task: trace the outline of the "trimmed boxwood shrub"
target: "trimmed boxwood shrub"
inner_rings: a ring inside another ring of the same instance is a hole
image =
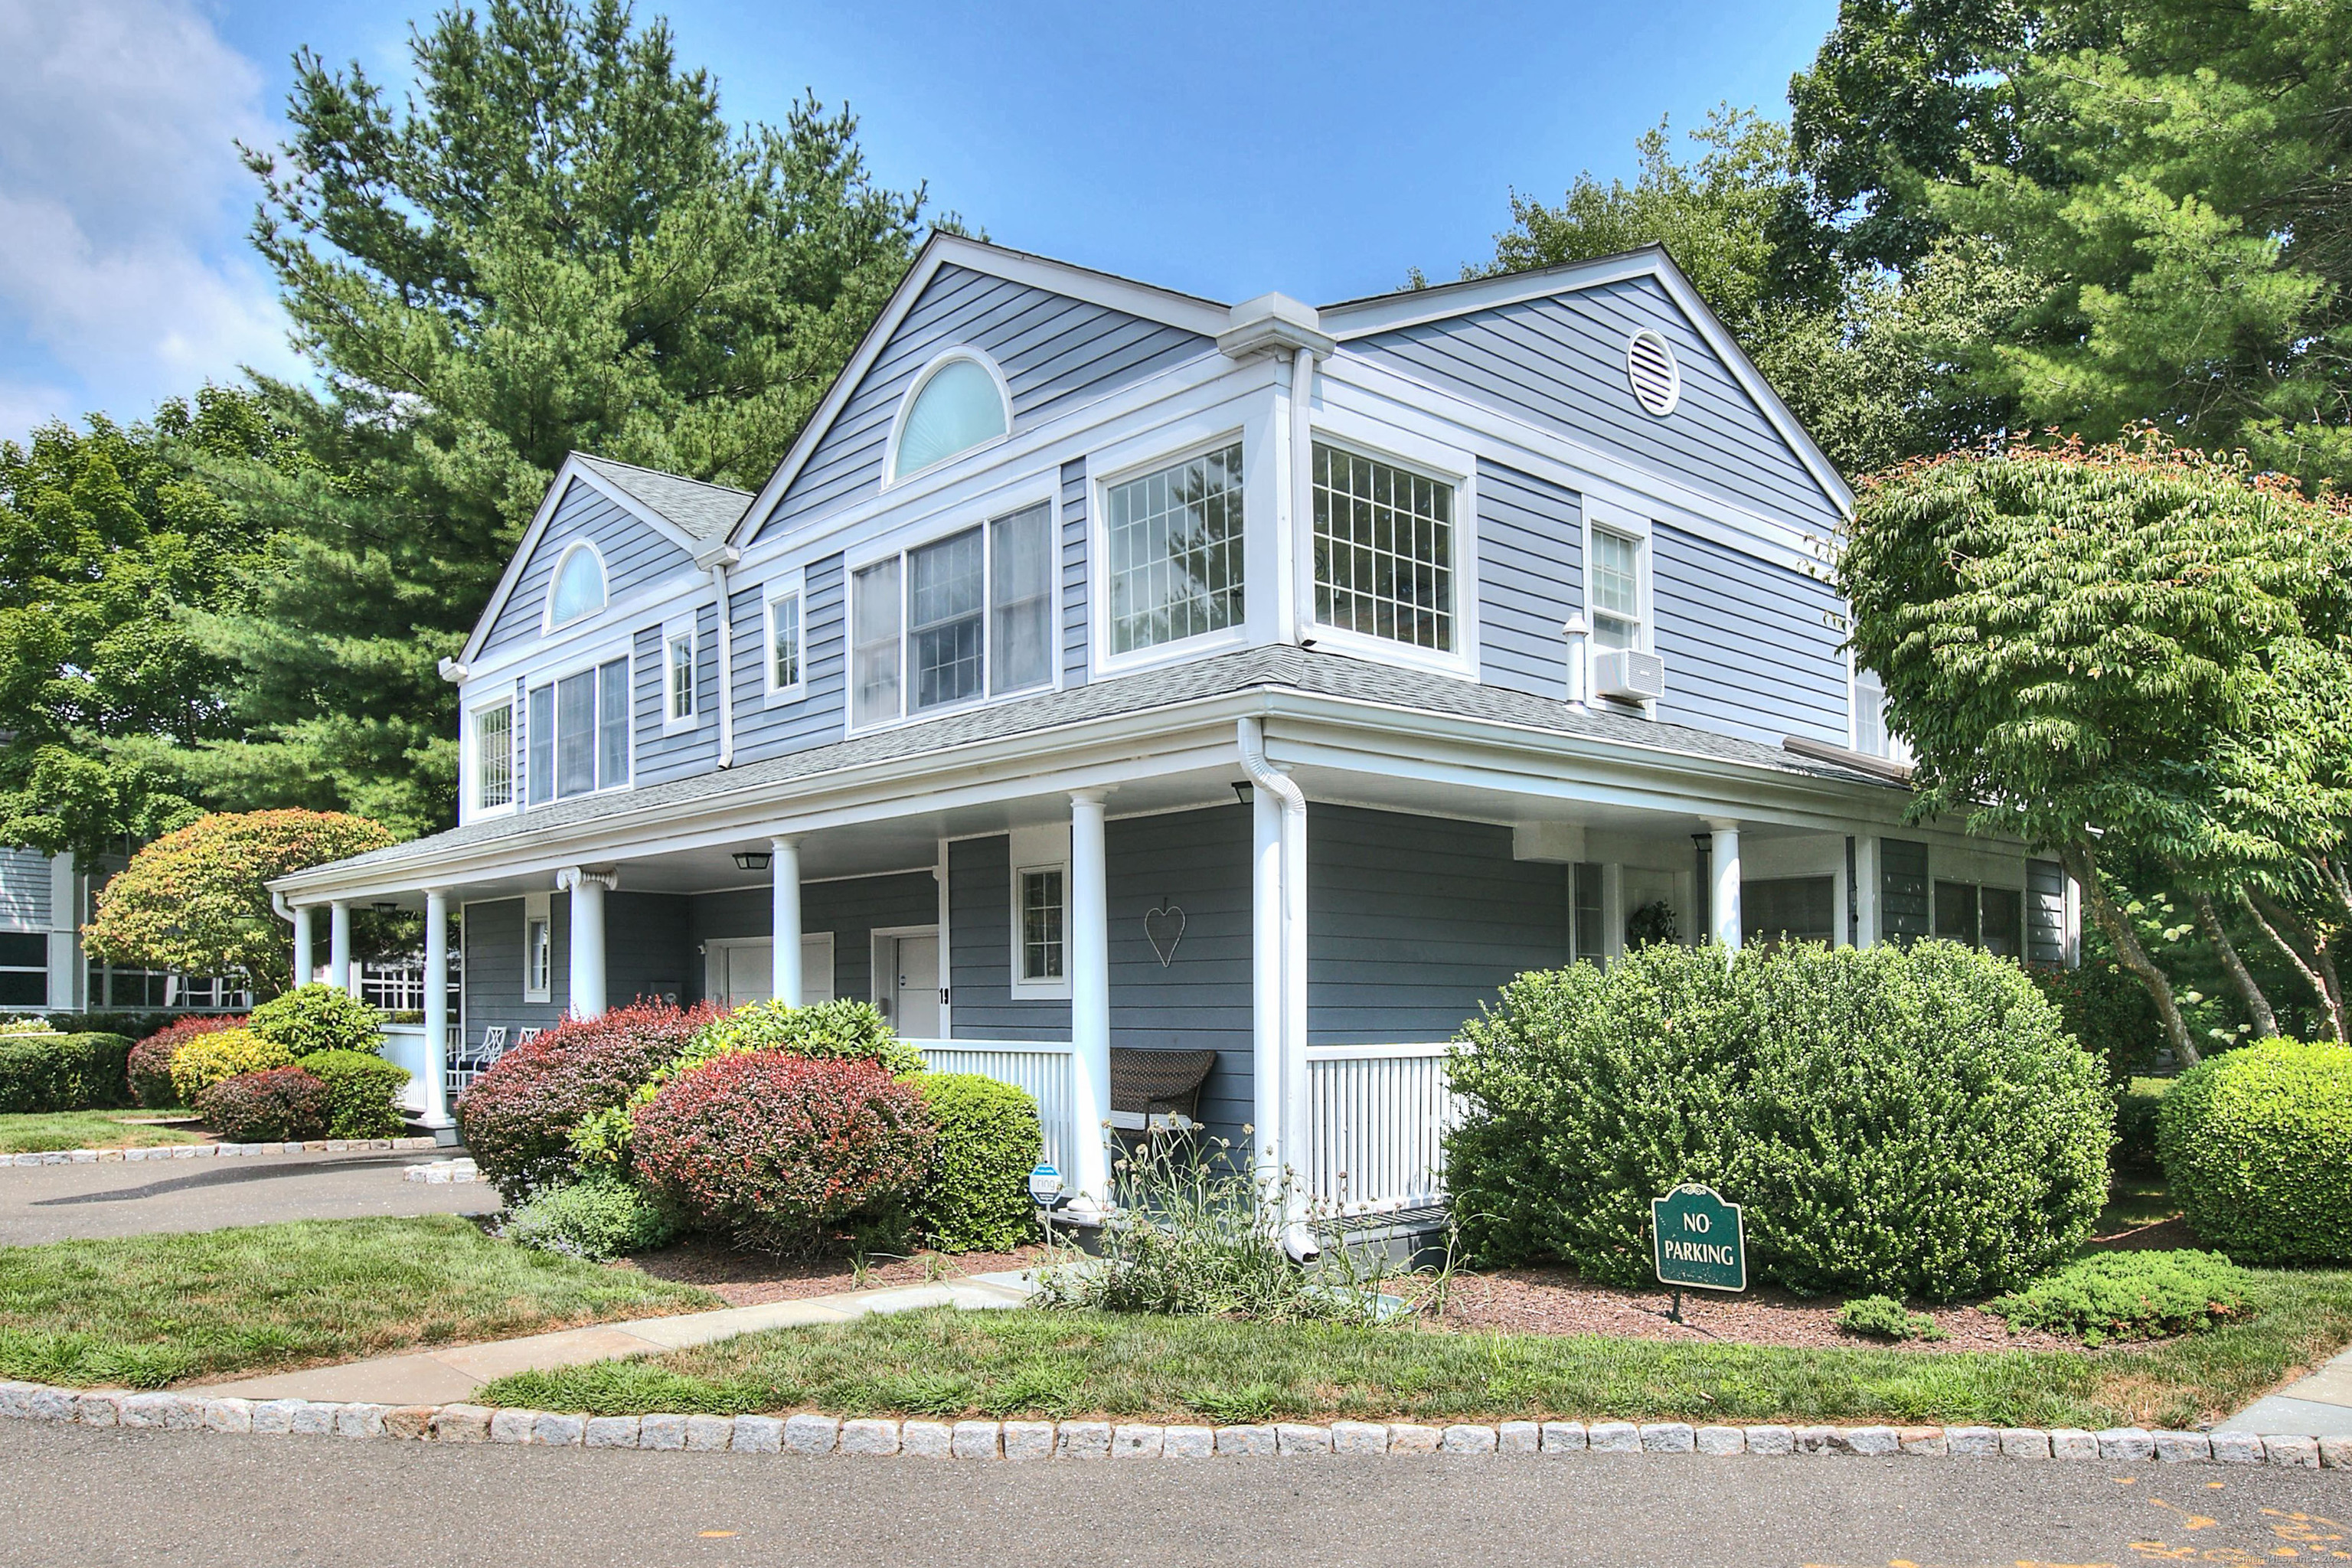
[[[1722,950],[1654,946],[1629,952],[1604,972],[1587,964],[1520,976],[1488,1014],[1466,1026],[1450,1076],[1468,1102],[1465,1122],[1447,1141],[1448,1179],[1467,1244],[1483,1259],[1503,1263],[1556,1256],[1599,1280],[1633,1285],[1650,1279],[1649,1201],[1684,1181],[1706,1182],[1743,1206],[1751,1275],[1801,1290],[1949,1300],[2021,1284],[2064,1259],[2086,1236],[2105,1195],[2112,1106],[2100,1065],[2061,1031],[2056,1012],[2014,963],[1945,942],[1857,950],[1798,943],[1743,951],[1727,965]]]
[[[2199,1237],[2243,1263],[2336,1262],[2352,1260],[2352,1047],[2269,1039],[2210,1058],[2179,1077],[2158,1114],[2158,1145],[2170,1194]]]
[[[125,1068],[132,1042],[119,1034],[0,1036],[0,1112],[34,1112],[119,1107],[131,1103]]]
[[[256,1037],[284,1047],[295,1059],[326,1050],[375,1051],[380,1047],[383,1016],[379,1010],[340,988],[313,981],[255,1007],[248,1026]]]
[[[372,1053],[342,1050],[315,1052],[299,1058],[298,1065],[325,1085],[328,1100],[328,1138],[373,1139],[399,1136],[404,1129],[404,1120],[393,1101],[412,1076],[407,1070]]]
[[[195,1098],[195,1109],[205,1122],[227,1142],[268,1142],[320,1139],[328,1135],[329,1097],[326,1085],[302,1067],[289,1065],[237,1074],[206,1086]]]
[[[674,1061],[717,1011],[707,1005],[687,1009],[659,1003],[641,1002],[591,1019],[569,1018],[535,1040],[507,1051],[460,1096],[455,1112],[464,1146],[509,1202],[520,1202],[541,1184],[570,1179],[577,1163],[569,1141],[572,1130],[599,1112],[622,1107],[663,1068]]]
[[[932,1169],[910,1204],[914,1231],[930,1245],[947,1251],[1003,1250],[1036,1238],[1037,1223],[1026,1177],[1042,1157],[1042,1135],[1035,1102],[1022,1089],[976,1074],[924,1074],[913,1079],[937,1136]]]
[[[247,1026],[245,1016],[190,1016],[177,1020],[141,1038],[130,1052],[127,1070],[131,1095],[137,1104],[145,1109],[163,1109],[183,1104],[171,1077],[171,1061],[179,1047],[200,1036]]]
[[[575,1183],[548,1187],[512,1212],[502,1231],[506,1237],[521,1246],[601,1261],[667,1245],[677,1230],[675,1218],[627,1180],[609,1173],[595,1173]]]
[[[699,1227],[730,1236],[738,1245],[790,1255],[820,1250],[845,1224],[887,1216],[915,1191],[929,1172],[935,1138],[919,1091],[866,1061],[798,1058],[777,1050],[730,1054],[675,1077],[634,1113],[634,1173],[650,1194]]]
[[[173,1055],[170,1074],[180,1103],[194,1107],[203,1089],[236,1075],[290,1065],[294,1058],[284,1046],[265,1041],[244,1029],[231,1029],[202,1035],[183,1044]]]

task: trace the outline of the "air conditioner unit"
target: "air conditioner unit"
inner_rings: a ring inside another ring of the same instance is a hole
[[[1594,691],[1600,697],[1633,702],[1660,700],[1664,695],[1664,666],[1662,658],[1654,653],[1627,649],[1597,650],[1592,658]]]

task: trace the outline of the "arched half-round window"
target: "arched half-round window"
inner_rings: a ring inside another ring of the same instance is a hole
[[[593,547],[583,541],[572,545],[560,561],[553,578],[547,617],[550,627],[566,624],[602,609],[607,596],[602,561]]]
[[[919,379],[899,418],[895,437],[891,478],[901,479],[1006,435],[1011,423],[1003,387],[991,367],[975,357],[960,354],[939,361]]]

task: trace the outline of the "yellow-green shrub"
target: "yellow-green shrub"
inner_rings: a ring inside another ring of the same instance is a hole
[[[194,1106],[197,1095],[213,1085],[240,1074],[290,1065],[295,1058],[284,1046],[263,1040],[244,1029],[229,1029],[201,1036],[180,1046],[172,1058],[170,1074],[181,1103]]]

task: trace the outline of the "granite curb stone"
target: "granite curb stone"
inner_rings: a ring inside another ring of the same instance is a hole
[[[55,1165],[249,1157],[269,1154],[312,1152],[353,1154],[436,1148],[436,1141],[429,1136],[392,1139],[350,1140],[319,1140],[289,1143],[230,1143],[176,1145],[128,1149],[81,1149],[0,1155],[0,1169]]]

